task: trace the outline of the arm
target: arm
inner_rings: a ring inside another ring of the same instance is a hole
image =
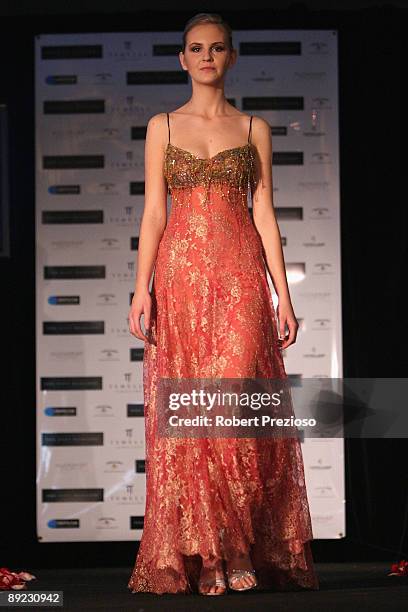
[[[165,113],[160,113],[151,117],[147,125],[145,148],[145,194],[143,215],[141,221],[139,236],[139,247],[138,251],[135,290],[129,315],[129,322],[130,332],[138,338],[147,341],[147,337],[143,333],[140,327],[140,316],[144,314],[144,323],[147,330],[150,326],[151,298],[149,292],[149,284],[154,267],[158,248],[167,220],[167,186],[163,171],[165,140]]]
[[[279,332],[281,338],[285,338],[285,324],[289,331],[289,337],[282,343],[281,348],[286,348],[295,342],[298,328],[298,323],[293,310],[287,281],[283,251],[281,241],[281,237],[274,210],[273,200],[272,161],[272,142],[270,125],[262,118],[255,116],[253,120],[253,142],[257,151],[255,162],[255,178],[252,193],[253,214],[254,224],[261,238],[265,255],[266,264],[279,300],[278,306]]]

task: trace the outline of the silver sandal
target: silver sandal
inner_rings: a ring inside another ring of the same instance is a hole
[[[235,588],[233,585],[235,582],[240,580],[245,577],[253,576],[256,578],[255,569],[250,570],[246,569],[234,569],[230,571],[227,570],[228,582],[229,586],[232,590],[239,591],[244,591],[248,590],[253,589],[258,586],[257,579],[254,584],[249,586],[244,586],[240,588]]]
[[[221,576],[213,578],[207,578],[203,580],[200,577],[198,584],[198,590],[201,595],[220,595],[225,594],[226,590],[226,585],[224,576]],[[224,591],[213,592],[207,591],[202,591],[203,586],[213,587],[213,586],[217,587],[221,587],[225,589]],[[214,567],[210,569],[215,569]]]

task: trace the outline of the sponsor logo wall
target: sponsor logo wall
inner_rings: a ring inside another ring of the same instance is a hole
[[[128,332],[127,317],[133,293],[139,229],[144,201],[144,146],[147,122],[153,114],[174,110],[188,100],[191,90],[188,74],[182,70],[178,60],[181,31],[39,35],[36,39],[36,297],[37,417],[37,534],[39,541],[138,540],[142,534],[145,502],[145,457],[142,372],[143,344]],[[300,325],[297,343],[284,354],[287,373],[294,377],[342,377],[337,32],[331,30],[235,31],[234,42],[240,57],[226,80],[226,95],[231,102],[246,113],[264,117],[272,125],[274,203],[281,232],[292,299]],[[302,444],[309,501],[315,538],[339,538],[345,536],[343,439],[305,439]]]

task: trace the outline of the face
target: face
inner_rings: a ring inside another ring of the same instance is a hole
[[[226,33],[222,27],[216,24],[202,24],[195,26],[187,33],[185,51],[179,53],[180,62],[184,70],[188,70],[192,78],[201,82],[212,82],[223,77],[227,70],[235,63],[236,57],[236,50],[230,50],[228,43],[228,38]]]

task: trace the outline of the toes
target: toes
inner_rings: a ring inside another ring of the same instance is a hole
[[[250,587],[254,586],[256,581],[254,576],[244,576],[242,577],[234,580],[233,583],[233,587],[236,589],[241,589]]]

